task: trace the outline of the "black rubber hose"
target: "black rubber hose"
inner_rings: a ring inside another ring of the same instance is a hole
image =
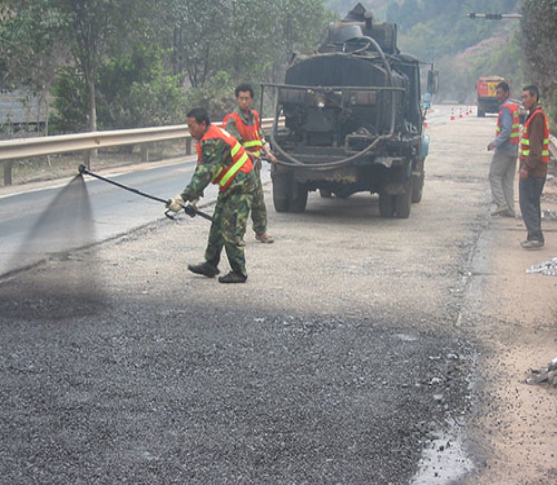
[[[270,138],[272,144],[282,157],[286,158],[287,162],[283,160],[277,160],[278,164],[290,167],[297,168],[303,167],[312,169],[323,170],[331,169],[348,164],[359,158],[367,153],[376,146],[378,142],[391,137],[394,132],[396,111],[395,102],[395,93],[391,90],[391,120],[389,133],[378,137],[367,147],[356,154],[341,160],[321,163],[317,164],[306,164],[286,153],[276,141],[275,136],[279,116],[278,97],[278,87],[275,96],[275,105],[277,108],[275,114],[275,118]],[[392,77],[392,71],[383,51],[378,43],[371,37],[365,36],[361,38],[371,42],[367,45],[373,45],[379,54],[387,72],[387,78],[389,86],[393,88]]]

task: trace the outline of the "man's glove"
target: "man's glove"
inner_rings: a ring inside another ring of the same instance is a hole
[[[183,197],[179,194],[174,197],[173,197],[167,202],[166,207],[171,211],[176,213],[180,211],[184,208],[185,204]]]

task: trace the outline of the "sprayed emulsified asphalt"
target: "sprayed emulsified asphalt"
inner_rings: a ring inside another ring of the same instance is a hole
[[[95,240],[95,226],[93,222],[90,201],[86,186],[82,178],[79,174],[71,180],[56,196],[42,212],[40,216],[24,236],[21,243],[17,249],[8,253],[4,267],[7,272],[26,267],[52,255],[65,253],[73,249],[92,244]],[[18,223],[17,219],[14,223]]]
[[[39,261],[58,250],[75,249],[87,244],[96,243],[118,236],[163,217],[165,206],[87,176],[83,178],[79,176],[66,185],[52,187],[48,186],[28,192],[24,191],[2,197],[0,208],[0,275],[26,266],[31,262]],[[165,198],[173,196],[186,186],[193,172],[193,164],[187,164],[162,166],[130,173],[114,173],[109,176],[120,182]],[[73,204],[85,199],[91,208],[85,214]],[[78,186],[87,191],[87,199],[77,194]],[[94,231],[74,229],[85,224],[93,227]]]

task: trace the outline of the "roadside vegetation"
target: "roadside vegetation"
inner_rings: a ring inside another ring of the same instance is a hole
[[[322,0],[244,0],[224,1],[163,0],[156,2],[148,0],[2,0],[0,12],[0,90],[24,89],[43,100],[47,134],[102,129],[129,128],[183,122],[186,106],[204,105],[217,120],[233,106],[231,92],[239,81],[254,83],[280,81],[292,51],[313,49],[325,32],[328,15]]]
[[[329,21],[346,13],[356,3],[343,0],[209,0],[202,2],[185,0],[0,0],[0,91],[20,89],[39,99],[42,135],[101,129],[118,129],[182,123],[187,106],[203,105],[217,120],[234,106],[233,89],[238,82],[281,82],[292,52],[314,50],[326,34]],[[557,0],[468,0],[361,0],[374,13],[377,21],[396,22],[399,27],[399,43],[402,50],[433,64],[441,73],[441,91],[436,99],[472,104],[475,100],[475,83],[481,75],[496,74],[510,79],[515,97],[523,84],[532,82],[540,86],[545,106],[551,115],[554,126],[557,121],[557,82],[553,74],[557,69],[557,28]],[[466,14],[471,13],[523,13],[523,20],[501,20],[469,19]],[[13,129],[0,127],[2,138],[16,136]]]

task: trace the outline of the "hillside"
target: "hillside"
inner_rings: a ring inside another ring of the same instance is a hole
[[[497,21],[481,19],[471,20],[466,15],[471,12],[492,13],[514,13],[520,11],[521,0],[490,0],[488,8],[484,0],[368,0],[360,2],[367,8],[373,11],[377,20],[397,23],[399,34],[399,47],[403,51],[411,54],[426,62],[433,62],[441,77],[441,90],[437,100],[449,99],[467,102],[473,102],[475,82],[480,75],[497,74],[511,79],[513,85],[520,85],[523,80],[520,49],[518,37],[519,23],[515,20],[505,20]],[[330,0],[326,5],[342,16],[356,4],[357,0]]]

